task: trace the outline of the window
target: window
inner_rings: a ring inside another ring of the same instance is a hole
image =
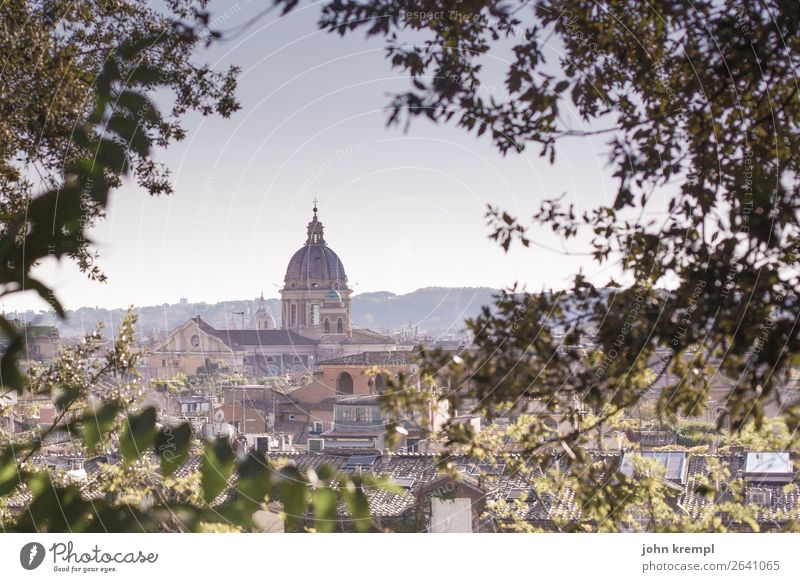
[[[320,326],[320,308],[318,304],[313,304],[311,307],[311,324],[314,326]]]
[[[348,422],[371,423],[373,420],[373,412],[371,407],[355,406],[342,407],[341,416],[343,421]]]
[[[291,310],[290,318],[291,324],[294,325],[296,324],[296,305],[292,303],[291,307],[290,312]]]
[[[330,322],[328,318],[325,318],[324,321],[324,332],[326,333],[330,333]]]
[[[339,377],[337,381],[337,392],[344,394],[353,394],[353,380],[351,375],[346,372],[342,372]]]
[[[337,333],[344,333],[343,326],[343,320],[340,316],[337,321]]]
[[[375,387],[376,391],[380,391],[384,389],[386,385],[386,379],[384,375],[382,374],[378,374],[375,378]]]
[[[747,502],[751,504],[759,505],[763,506],[767,506],[771,505],[771,490],[751,490],[753,489],[747,491]]]

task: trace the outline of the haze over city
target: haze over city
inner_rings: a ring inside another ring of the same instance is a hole
[[[326,223],[328,244],[345,258],[355,293],[385,290],[402,293],[429,286],[507,286],[518,280],[534,290],[563,287],[580,266],[602,283],[609,270],[590,265],[584,256],[564,255],[561,250],[586,250],[582,240],[565,242],[545,231],[537,232],[533,249],[513,248],[507,255],[489,237],[484,215],[489,202],[523,218],[531,216],[542,199],[564,195],[581,209],[609,200],[615,190],[605,168],[607,147],[602,138],[565,141],[554,166],[540,158],[537,147],[503,157],[490,143],[454,127],[417,120],[407,129],[387,126],[389,93],[406,89],[410,80],[389,68],[380,42],[335,35],[314,30],[318,11],[312,5],[282,18],[271,15],[202,54],[220,70],[234,63],[242,68],[238,93],[243,108],[229,119],[188,117],[188,138],[157,157],[171,170],[175,195],[153,198],[128,181],[113,198],[107,218],[92,232],[109,282],[101,286],[86,280],[71,263],[43,265],[44,281],[52,282],[67,307],[151,305],[177,301],[181,297],[212,302],[245,297],[275,297],[283,282],[285,262],[301,242],[315,196],[319,200],[320,218]],[[261,9],[250,2],[217,14],[211,26],[234,32]],[[48,307],[31,292],[3,301],[4,310]],[[500,52],[486,63],[488,68],[507,64]],[[497,89],[486,85],[485,94],[503,98]]]

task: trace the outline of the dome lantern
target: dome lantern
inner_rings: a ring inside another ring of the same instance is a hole
[[[313,209],[314,213],[312,219],[308,224],[307,233],[307,239],[304,246],[294,253],[288,264],[285,279],[285,289],[347,289],[347,279],[343,265],[337,254],[328,246],[324,239],[324,227],[317,215],[318,210],[315,202]]]

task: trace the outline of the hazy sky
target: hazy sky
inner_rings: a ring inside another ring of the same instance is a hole
[[[114,194],[107,220],[95,231],[109,283],[90,283],[71,266],[42,267],[67,307],[144,305],[175,301],[180,297],[211,302],[228,299],[278,295],[290,255],[303,244],[314,196],[318,197],[327,242],[342,258],[352,287],[358,292],[385,290],[401,293],[427,286],[505,286],[519,280],[533,289],[562,286],[579,267],[601,279],[610,272],[589,264],[585,259],[539,248],[514,250],[507,255],[489,238],[484,216],[488,201],[518,215],[530,215],[542,199],[566,192],[582,209],[610,199],[615,191],[606,166],[607,148],[602,140],[575,139],[561,144],[555,166],[538,157],[538,148],[503,158],[485,137],[478,138],[457,128],[418,120],[408,130],[386,127],[389,94],[409,88],[409,80],[389,68],[381,42],[356,35],[344,38],[316,30],[317,9],[313,5],[282,19],[270,15],[235,40],[221,44],[201,55],[222,69],[233,62],[243,68],[238,92],[243,108],[229,119],[193,117],[187,120],[188,138],[158,156],[171,168],[176,191],[173,196],[153,198],[130,184]],[[218,29],[232,28],[256,14],[262,3],[217,3]],[[43,308],[43,304],[28,293],[5,308]],[[536,242],[558,249],[565,245],[547,232],[535,233]]]

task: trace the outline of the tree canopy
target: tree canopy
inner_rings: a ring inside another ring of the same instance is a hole
[[[617,523],[658,492],[658,482],[597,487],[600,470],[584,452],[592,435],[637,405],[657,388],[656,412],[659,417],[691,416],[707,407],[711,382],[721,374],[732,380],[717,426],[735,431],[761,430],[768,402],[776,402],[790,439],[796,441],[800,404],[783,400],[788,371],[798,361],[798,126],[800,111],[795,65],[800,51],[800,16],[795,2],[717,1],[494,1],[326,0],[318,26],[342,36],[359,32],[385,40],[389,65],[409,75],[409,88],[391,97],[389,123],[413,124],[420,116],[436,123],[453,123],[511,156],[531,146],[552,164],[563,140],[605,134],[617,192],[612,203],[580,213],[559,193],[544,193],[546,200],[529,220],[490,205],[487,211],[489,235],[504,247],[534,244],[539,229],[549,229],[567,240],[585,232],[591,237],[588,252],[597,264],[616,264],[617,274],[601,288],[577,273],[569,290],[532,292],[512,287],[469,324],[475,348],[457,356],[435,351],[422,354],[425,392],[401,380],[382,399],[396,423],[432,399],[447,400],[452,410],[467,408],[491,419],[529,400],[561,415],[571,429],[550,426],[542,415],[521,415],[507,433],[528,464],[545,467],[558,447],[569,457],[569,478],[592,523]],[[46,1],[11,0],[0,7],[3,56],[0,137],[0,297],[32,288],[62,313],[55,293],[30,273],[45,257],[72,258],[93,278],[103,277],[85,230],[105,212],[109,194],[128,174],[153,194],[170,192],[168,173],[154,162],[151,151],[185,136],[179,120],[190,110],[226,116],[235,110],[235,69],[220,73],[191,61],[194,48],[215,40],[203,2],[170,1],[161,13],[140,2]],[[103,434],[113,434],[128,465],[166,438],[149,408],[127,414],[122,395],[95,409],[86,390],[93,383],[62,363],[39,379],[26,378],[16,366],[25,338],[2,316],[0,326],[9,343],[0,368],[3,390],[56,390],[63,411],[74,411],[76,426],[90,450]],[[358,525],[367,523],[361,481],[328,488],[335,475],[320,476],[324,486],[309,493],[306,476],[271,472],[272,478],[247,479],[269,469],[246,460],[237,469],[245,495],[234,510],[242,524],[276,486],[288,514],[298,517],[312,495],[317,516],[331,516],[340,494],[349,505]],[[32,492],[31,515],[47,516],[55,503],[69,511],[44,524],[49,530],[97,528],[78,492],[18,466],[41,441],[6,444],[0,453],[0,496],[26,484]],[[441,437],[446,451],[457,450],[490,460],[505,455],[505,442],[472,433],[468,424],[446,423]],[[223,444],[208,443],[204,453],[203,495],[206,503],[222,492],[236,462]],[[505,50],[504,93],[488,91],[486,56]],[[106,509],[120,518],[120,528],[141,522],[133,504],[120,498]],[[103,373],[131,373],[123,342]],[[155,106],[150,93],[157,89],[173,94],[174,104],[167,115]],[[190,530],[212,518],[189,502],[185,508]],[[295,9],[298,0],[276,0],[285,12]],[[15,527],[40,530],[40,523],[22,520]],[[168,476],[176,461],[162,458],[161,469]],[[658,383],[667,372],[676,382]],[[182,439],[181,456],[192,443]]]
[[[170,193],[168,174],[153,161],[153,149],[184,138],[181,119],[190,110],[227,116],[239,107],[234,96],[236,68],[221,74],[191,61],[197,47],[220,36],[209,28],[205,2],[170,1],[165,13],[138,2],[11,1],[0,5],[0,34],[3,50],[0,137],[0,298],[33,289],[63,317],[64,311],[53,290],[31,275],[44,258],[75,260],[90,277],[102,279],[86,230],[103,215],[113,190],[131,175],[152,194]],[[49,427],[0,436],[0,526],[3,530],[63,532],[108,531],[237,531],[254,529],[257,512],[266,510],[268,500],[280,501],[288,530],[297,529],[306,518],[309,502],[313,508],[313,529],[329,532],[338,522],[338,503],[347,505],[354,529],[362,531],[371,527],[364,487],[380,485],[372,476],[340,475],[326,469],[304,473],[289,465],[276,466],[252,453],[236,455],[228,438],[200,442],[187,422],[174,426],[158,422],[155,408],[141,405],[142,391],[136,369],[134,316],[129,313],[118,330],[113,348],[105,352],[94,334],[62,352],[52,365],[21,371],[19,363],[25,349],[26,333],[0,314],[0,331],[6,343],[0,366],[1,395],[13,392],[52,400],[58,414]],[[92,456],[118,449],[122,464],[105,462],[101,498],[90,501],[77,484],[59,479],[34,461],[49,437],[64,434],[78,450]],[[162,115],[153,98],[155,91],[172,92],[175,101],[169,115]],[[192,454],[200,464],[180,479],[174,475]],[[16,516],[7,511],[9,497],[24,499],[24,510]],[[224,495],[229,497],[223,509],[214,502]]]
[[[562,445],[574,459],[574,475],[590,490],[594,473],[582,453],[587,434],[655,392],[660,417],[695,416],[706,408],[714,378],[729,377],[732,386],[717,416],[719,429],[761,429],[767,404],[773,403],[796,443],[800,409],[784,392],[790,368],[798,363],[798,245],[800,241],[797,151],[800,134],[800,103],[796,67],[800,46],[800,15],[792,2],[666,0],[657,2],[556,0],[539,2],[334,0],[324,3],[318,27],[343,36],[361,33],[384,40],[389,65],[409,76],[409,88],[391,96],[388,123],[410,126],[420,118],[454,125],[490,141],[502,154],[513,155],[531,147],[553,164],[563,140],[606,135],[616,194],[612,202],[581,213],[568,200],[584,193],[545,192],[540,209],[528,220],[491,205],[487,212],[489,235],[507,250],[513,244],[532,245],[543,228],[569,240],[587,232],[592,262],[615,265],[616,272],[601,288],[576,272],[570,289],[536,292],[512,288],[469,324],[476,348],[459,355],[425,352],[423,368],[431,379],[431,396],[491,417],[531,398],[572,422],[574,430],[556,430],[535,414],[514,429],[514,440],[523,451],[546,462],[545,452]],[[478,456],[493,450],[461,423],[452,423],[443,431],[447,447],[466,447]],[[401,382],[384,402],[398,419],[425,400]],[[502,63],[503,92],[493,91],[496,66],[489,67],[489,56]],[[436,392],[444,375],[451,390]],[[594,414],[591,427],[584,422],[587,409]],[[291,10],[295,2],[277,2]]]

